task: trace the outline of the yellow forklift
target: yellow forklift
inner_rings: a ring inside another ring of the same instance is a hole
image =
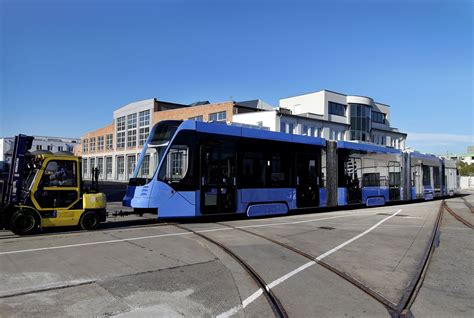
[[[81,158],[68,153],[29,153],[34,137],[19,135],[15,139],[9,173],[6,179],[0,181],[0,228],[7,229],[19,235],[26,235],[35,233],[46,227],[78,226],[84,230],[93,230],[102,222],[106,221],[106,195],[97,191],[97,177],[89,190],[84,188],[81,172]]]

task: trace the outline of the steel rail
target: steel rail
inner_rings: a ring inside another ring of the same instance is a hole
[[[225,226],[253,235],[271,242],[283,247],[296,253],[316,263],[334,273],[350,283],[370,296],[380,303],[390,311],[397,311],[396,303],[395,304],[383,296],[383,295],[367,286],[357,279],[348,275],[348,274],[321,260],[318,260],[316,256],[307,253],[297,248],[282,242],[278,241],[266,236],[247,230],[239,228],[234,227],[230,225],[222,223],[217,223],[224,226]]]
[[[445,203],[444,203],[446,211],[447,211],[455,218],[460,222],[462,223],[471,229],[474,229],[474,225],[462,217],[453,210]]]
[[[285,309],[277,297],[271,290],[272,289],[267,288],[267,284],[261,276],[257,273],[255,269],[239,256],[230,249],[220,242],[198,232],[183,226],[180,224],[173,224],[178,228],[192,233],[217,246],[222,250],[233,258],[240,266],[244,268],[249,275],[257,284],[262,290],[276,317],[284,318],[289,317]]]
[[[416,298],[423,283],[430,263],[435,249],[439,245],[439,240],[440,228],[444,210],[445,206],[445,200],[442,200],[438,212],[434,226],[431,235],[428,246],[422,259],[421,266],[416,276],[415,274],[416,279],[412,281],[410,285],[406,290],[404,296],[400,302],[399,307],[398,317],[405,318],[409,318],[413,316],[410,310]]]
[[[470,203],[463,197],[460,198],[464,201],[464,202],[467,207],[469,208],[471,213],[474,213],[474,206]]]
[[[409,317],[411,314],[409,310],[419,290],[423,281],[436,244],[444,205],[444,199],[440,206],[434,227],[430,239],[430,243],[427,248],[421,262],[422,265],[411,285],[407,288],[403,297],[399,304],[395,304],[380,293],[371,288],[359,280],[353,277],[322,260],[318,260],[316,256],[307,253],[295,247],[268,237],[264,235],[223,223],[215,222],[218,224],[232,228],[261,238],[276,244],[294,252],[316,263],[332,272],[353,285],[383,305],[392,317]]]

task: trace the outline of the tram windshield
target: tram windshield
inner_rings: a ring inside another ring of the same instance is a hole
[[[143,148],[132,179],[131,178],[129,184],[136,183],[145,184],[154,173],[151,169],[151,165],[150,154],[154,159],[154,168],[158,167],[166,149],[182,121],[163,121],[156,124],[153,128]],[[149,148],[152,151],[148,151]]]

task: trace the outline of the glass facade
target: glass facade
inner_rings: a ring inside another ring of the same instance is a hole
[[[116,148],[124,148],[125,146],[125,117],[123,116],[118,118],[117,117],[116,132],[117,130],[116,137]]]
[[[385,114],[376,111],[372,111],[372,121],[378,123],[385,124]]]
[[[113,136],[112,134],[108,134],[107,136],[106,134],[106,149],[108,150],[112,150],[113,148]]]
[[[359,104],[350,104],[350,109],[351,121],[350,119],[351,127],[351,131],[350,136],[351,140],[370,141],[371,121],[371,107],[367,105]]]
[[[103,151],[104,147],[104,136],[98,136],[97,139],[97,148],[99,152],[102,151]]]
[[[329,101],[328,103],[329,109],[329,114],[332,114],[341,116],[345,116],[346,105],[345,107],[345,105]]]
[[[209,121],[226,121],[226,111],[222,111],[224,112],[213,113],[209,114]]]
[[[203,117],[201,114],[200,116],[190,117],[189,120],[202,121],[203,121]]]

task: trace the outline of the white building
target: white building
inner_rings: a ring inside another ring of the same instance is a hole
[[[78,138],[55,137],[41,136],[35,136],[30,150],[31,152],[39,150],[43,150],[53,152],[59,152],[63,151],[72,153],[75,146],[80,143],[80,139]],[[0,138],[0,161],[10,162],[13,149],[14,141],[14,137],[6,137],[4,138]]]
[[[325,138],[329,140],[355,140],[374,143],[400,149],[405,149],[406,134],[390,126],[390,106],[375,101],[369,97],[346,95],[326,90],[280,99],[280,107],[272,110],[255,113],[239,114],[233,116],[233,121],[239,123],[263,126],[273,131],[288,132],[286,133],[308,135]]]

